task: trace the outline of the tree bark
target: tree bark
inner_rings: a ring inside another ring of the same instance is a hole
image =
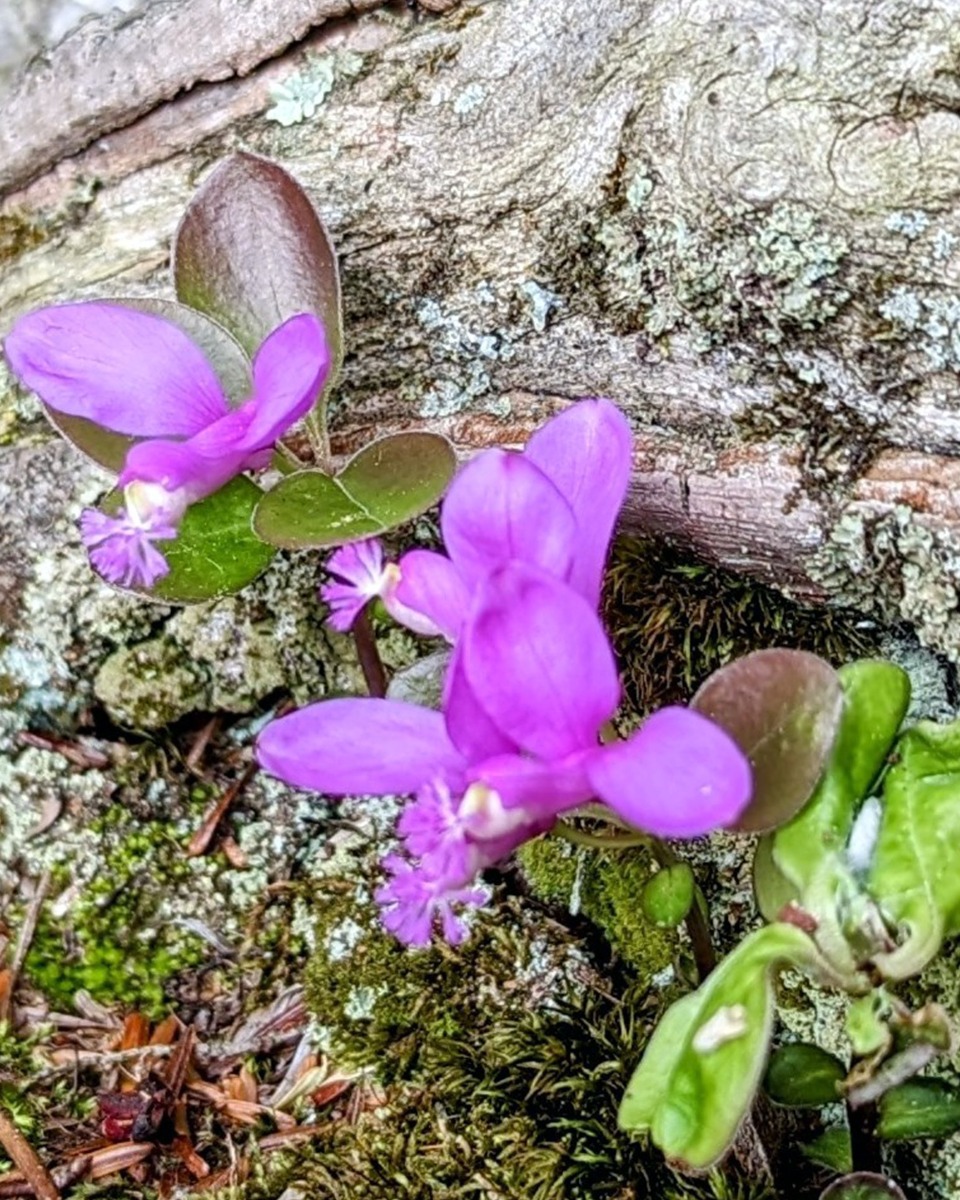
[[[2,328],[27,307],[73,296],[170,291],[166,268],[171,233],[200,176],[221,154],[240,146],[279,158],[309,187],[337,242],[343,263],[347,356],[332,423],[344,452],[376,430],[422,424],[449,432],[463,449],[521,440],[541,418],[576,396],[605,393],[621,403],[637,430],[636,474],[626,522],[680,540],[708,558],[804,595],[856,604],[886,619],[909,619],[929,645],[960,655],[960,540],[958,375],[960,371],[960,102],[953,0],[598,0],[583,6],[560,0],[469,0],[441,18],[415,22],[395,12],[330,24],[282,56],[251,70],[325,4],[273,0],[275,34],[209,40],[209,66],[176,42],[159,84],[156,67],[110,82],[111,100],[59,133],[41,120],[37,137],[7,160],[6,178],[25,179],[39,163],[101,137],[2,202],[0,232]],[[315,117],[286,129],[265,118],[272,86],[310,68],[311,56],[339,48],[363,54],[361,74],[339,82]],[[19,114],[59,84],[46,67],[28,78],[13,98]],[[98,51],[100,64],[130,53],[120,27]],[[212,0],[183,0],[180,28],[190,31],[189,11],[207,11]]]

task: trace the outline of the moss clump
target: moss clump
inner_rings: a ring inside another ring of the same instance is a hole
[[[77,991],[83,989],[102,1003],[120,1002],[155,1016],[165,1010],[165,983],[179,970],[202,963],[210,954],[204,942],[175,922],[177,889],[191,887],[203,866],[184,855],[182,844],[168,824],[138,819],[120,806],[113,806],[89,831],[99,842],[99,870],[95,877],[79,885],[79,896],[61,917],[49,902],[43,909],[26,961],[25,973],[55,1006],[70,1008]],[[55,871],[55,881],[64,889],[71,882],[63,866]],[[170,917],[165,919],[159,910],[162,905],[171,905]]]
[[[41,227],[26,217],[15,212],[0,215],[0,263],[12,262],[22,254],[43,242],[46,235]]]
[[[563,905],[574,913],[581,913],[600,929],[616,954],[624,960],[644,984],[674,961],[677,949],[676,932],[658,928],[645,918],[640,907],[640,892],[656,868],[646,850],[633,848],[619,851],[578,850],[558,838],[544,837],[528,843],[517,852],[525,875],[535,895],[547,902]]]
[[[620,663],[628,703],[639,715],[659,705],[686,700],[707,675],[735,657],[771,645],[801,648],[814,652],[837,664],[875,652],[876,639],[850,611],[804,605],[785,598],[780,592],[755,581],[697,561],[668,544],[623,538],[616,542],[606,581],[605,616]]]

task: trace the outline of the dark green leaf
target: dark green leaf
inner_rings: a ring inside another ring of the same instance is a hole
[[[944,938],[960,931],[960,721],[943,726],[923,721],[905,732],[896,744],[897,760],[886,774],[882,820],[868,880],[869,888],[887,919],[899,925],[904,936],[893,951],[875,954],[874,963],[886,978],[901,979],[920,971],[937,952]]]
[[[879,1117],[877,1131],[880,1137],[891,1140],[926,1137],[945,1137],[960,1129],[960,1092],[934,1077],[908,1081],[886,1092],[879,1101]]]
[[[695,887],[693,872],[687,863],[677,863],[657,871],[644,885],[640,894],[640,903],[644,916],[653,924],[663,928],[674,928],[684,920],[694,901]]]
[[[813,1044],[798,1043],[781,1046],[772,1054],[763,1085],[775,1103],[796,1107],[819,1106],[835,1102],[839,1099],[837,1084],[847,1075],[843,1064],[833,1055]]]
[[[801,1146],[802,1153],[812,1161],[824,1166],[830,1170],[840,1173],[850,1172],[852,1168],[852,1153],[849,1129],[845,1126],[827,1129],[811,1143]]]
[[[156,543],[170,565],[170,572],[151,589],[136,589],[139,593],[161,601],[179,604],[197,603],[233,594],[257,578],[271,562],[275,551],[255,537],[251,528],[251,516],[262,491],[249,478],[238,476],[212,495],[190,507],[182,519],[177,539]],[[107,496],[101,505],[105,512],[115,512],[122,502],[122,494],[116,490]]]
[[[690,705],[718,723],[735,739],[752,763],[754,782],[753,798],[734,828],[752,832],[768,830],[786,822],[806,804],[826,764],[841,716],[842,694],[836,672],[827,662],[805,651],[778,648],[753,652],[719,669],[703,683]]]
[[[843,692],[843,709],[840,726],[826,771],[813,796],[801,812],[772,836],[772,863],[800,896],[805,891],[828,855],[840,853],[846,845],[857,809],[883,768],[907,709],[911,692],[907,674],[890,662],[866,660],[846,665],[837,672]]]
[[[772,976],[777,964],[808,964],[815,951],[810,939],[793,925],[773,924],[750,934],[714,971],[695,993],[689,994],[669,1008],[652,1035],[642,1059],[631,1078],[619,1109],[619,1124],[624,1130],[649,1131],[653,1142],[670,1158],[693,1170],[708,1167],[731,1145],[744,1114],[748,1111],[763,1072],[774,1015]]]
[[[867,1172],[860,1172],[846,1176],[828,1186],[821,1194],[820,1200],[905,1200],[904,1194],[897,1184],[885,1177]]]
[[[337,367],[342,356],[340,289],[336,256],[329,237],[313,205],[301,186],[276,163],[245,152],[230,155],[206,180],[188,206],[174,239],[173,267],[178,299],[213,317],[233,333],[251,355],[263,339],[284,320],[301,312],[312,312],[322,320]]]
[[[204,351],[215,369],[226,394],[236,404],[250,396],[250,380],[249,360],[241,347],[227,331],[203,314],[177,302],[157,299],[135,299],[114,297],[96,302],[121,305],[162,317],[183,329]],[[95,461],[113,471],[120,471],[127,452],[137,439],[112,432],[84,418],[62,414],[44,404],[44,409],[49,420],[60,433]]]
[[[267,543],[286,548],[320,548],[379,534],[418,515],[438,500],[455,469],[455,456],[449,443],[440,436],[423,432],[415,432],[384,438],[360,451],[336,478],[317,470],[298,471],[279,482],[260,502],[253,521],[257,533]]]

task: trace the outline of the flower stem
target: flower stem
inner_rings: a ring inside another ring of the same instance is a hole
[[[369,693],[373,698],[385,698],[388,683],[386,673],[376,645],[376,641],[369,615],[368,608],[364,608],[356,618],[351,629],[357,651],[359,661]]]
[[[638,832],[624,835],[616,834],[607,835],[590,833],[561,820],[554,825],[553,833],[574,845],[596,849],[622,849],[643,846],[651,846],[654,839],[649,835]]]

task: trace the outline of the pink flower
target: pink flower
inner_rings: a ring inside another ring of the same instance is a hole
[[[115,303],[83,302],[39,309],[22,317],[6,337],[4,351],[14,373],[55,411],[88,419],[114,432],[147,439],[129,449],[119,479],[126,505],[116,518],[88,509],[81,518],[81,533],[94,565],[107,580],[129,586],[151,586],[170,569],[154,542],[172,539],[188,506],[218,490],[235,475],[266,467],[277,439],[312,407],[329,372],[331,359],[321,323],[310,313],[291,317],[266,338],[253,358],[253,396],[238,408],[231,408],[214,369],[202,351],[178,326],[158,316]]]

